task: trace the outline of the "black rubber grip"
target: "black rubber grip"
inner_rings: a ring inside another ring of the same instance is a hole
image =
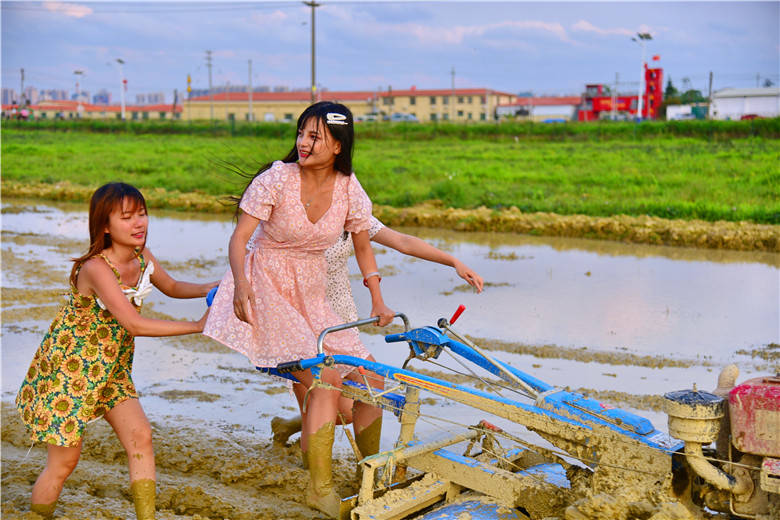
[[[301,365],[300,361],[294,361],[281,363],[276,366],[277,370],[281,373],[289,373],[303,370]]]

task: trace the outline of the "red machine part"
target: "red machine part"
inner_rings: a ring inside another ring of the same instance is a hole
[[[780,377],[759,377],[748,380],[732,389],[729,393],[729,405],[732,441],[735,447],[742,452],[763,456],[780,457]]]

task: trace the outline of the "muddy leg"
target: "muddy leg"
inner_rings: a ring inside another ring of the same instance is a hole
[[[316,386],[308,395],[307,411],[302,422],[302,438],[306,439],[305,460],[309,463],[310,481],[306,491],[306,501],[307,505],[337,519],[340,509],[340,498],[334,488],[332,476],[332,450],[340,390],[332,390]],[[336,371],[326,368],[321,376],[324,381],[338,388],[341,386],[341,378]],[[311,372],[296,372],[295,377],[307,387],[313,383]]]
[[[114,430],[127,453],[132,495],[138,520],[153,520],[155,515],[155,464],[151,428],[138,399],[127,399],[110,410],[105,417]]]
[[[301,431],[302,425],[302,415],[298,415],[289,419],[285,419],[281,417],[274,417],[271,421],[271,428],[273,435],[273,442],[278,445],[285,445],[290,437],[296,433]]]
[[[355,402],[353,409],[353,425],[356,441],[362,456],[365,457],[378,453],[382,422],[382,412],[381,408],[365,403],[359,402]],[[381,391],[384,387],[384,379],[378,376],[370,374],[366,378],[373,389]],[[356,373],[349,374],[350,379],[356,378]],[[375,361],[373,356],[369,356],[368,361]],[[361,377],[359,382],[363,382]]]
[[[57,500],[62,490],[65,481],[75,468],[80,456],[82,445],[80,441],[76,447],[66,447],[49,445],[47,449],[47,461],[46,466],[34,484],[31,496],[31,511],[46,519],[51,518],[56,507]]]

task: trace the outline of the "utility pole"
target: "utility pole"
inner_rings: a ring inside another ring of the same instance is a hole
[[[248,61],[248,82],[249,88],[248,111],[249,109],[248,117],[248,121],[252,122],[254,119],[252,101],[253,96],[252,79],[252,61],[250,58]]]
[[[210,97],[210,120],[213,121],[214,119],[214,100],[212,86],[212,56],[211,58],[212,51],[208,50],[206,52],[206,60],[208,71],[209,99]]]
[[[191,85],[191,76],[189,73],[187,76],[187,99],[188,109],[187,107],[188,122],[191,122],[191,90],[192,92]]]
[[[455,118],[455,114],[454,105],[456,100],[455,93],[456,95],[455,88],[455,71],[454,66],[451,69],[451,104],[450,109],[451,115],[451,119],[453,122]]]
[[[757,73],[756,76],[756,87],[757,89],[760,85],[760,73]]]
[[[85,73],[81,70],[74,70],[74,74],[76,77],[76,85],[75,83],[76,88],[77,108],[77,117],[80,118],[83,111],[83,108],[81,104],[80,92],[79,77]]]
[[[616,120],[617,100],[617,95],[619,80],[619,73],[616,72],[615,79],[614,87],[612,92],[611,107],[611,120],[614,121]]]
[[[315,9],[321,5],[312,0],[303,2],[307,6],[311,7],[311,101],[313,104],[316,100],[316,44]]]
[[[23,106],[24,102],[24,70],[25,69],[21,68],[21,81],[20,90],[19,101],[19,105],[20,109]]]
[[[124,77],[123,70],[123,66],[125,62],[120,58],[117,58],[116,61],[119,65],[120,77],[120,89],[121,111],[121,119],[124,121],[126,117],[125,92],[127,81]]]
[[[713,73],[711,70],[709,73],[708,102],[707,119],[709,120],[711,117],[712,95]]]

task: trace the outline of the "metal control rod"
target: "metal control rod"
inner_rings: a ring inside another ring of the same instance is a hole
[[[539,392],[496,361],[474,343],[459,334],[451,328],[450,323],[446,318],[439,318],[437,325],[451,334],[457,339],[473,349],[504,374],[506,375],[508,379],[524,389],[534,398],[538,397]],[[460,307],[453,317],[452,321],[455,321],[462,311]]]
[[[378,322],[380,318],[376,317],[367,318],[334,326],[324,329],[320,334],[317,341],[317,354],[324,354],[323,349],[323,344],[325,336],[329,333]],[[393,316],[395,317],[399,317],[403,320],[405,332],[409,331],[410,327],[408,319],[403,313],[398,313]]]

